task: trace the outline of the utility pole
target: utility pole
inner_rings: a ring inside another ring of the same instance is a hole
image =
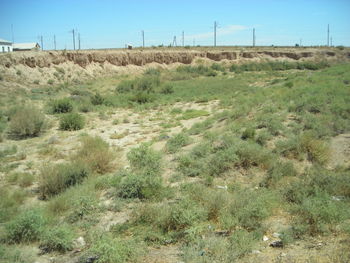
[[[327,32],[327,45],[328,47],[330,43],[329,30],[330,32],[329,28],[329,25],[328,23]]]
[[[81,41],[80,40],[80,33],[78,33],[78,49],[80,50],[81,47],[80,46]]]
[[[41,34],[40,38],[41,42],[41,49],[44,50],[43,40],[43,36]]]
[[[75,51],[75,30],[74,29],[70,32],[72,32],[73,40],[73,48]]]
[[[13,24],[11,24],[11,29],[12,39],[12,43],[14,43],[14,37],[13,28]]]
[[[175,35],[173,39],[173,44],[171,44],[175,47],[176,46],[177,48],[177,44],[176,37]]]
[[[333,45],[332,36],[331,38],[330,36],[330,42],[331,48]]]
[[[195,39],[193,39],[193,48],[195,45]]]
[[[182,31],[182,47],[184,47],[184,31]]]
[[[255,28],[253,28],[253,47],[255,47]]]
[[[216,35],[217,27],[217,23],[218,22],[214,21],[214,47],[216,47]]]
[[[144,30],[142,30],[142,41],[143,45],[142,43],[143,49],[145,46],[144,34]]]
[[[302,38],[300,38],[300,43],[299,45],[301,48],[302,44]]]
[[[56,51],[56,38],[54,34],[54,48]]]

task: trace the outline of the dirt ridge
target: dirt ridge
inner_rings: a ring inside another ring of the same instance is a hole
[[[321,50],[313,49],[308,51],[288,50],[278,50],[274,51],[266,50],[238,51],[209,51],[187,50],[183,51],[175,50],[132,50],[128,51],[122,50],[96,50],[74,51],[54,51],[32,52],[21,52],[2,54],[0,56],[0,65],[9,68],[18,65],[24,65],[33,68],[37,67],[42,68],[49,67],[69,62],[76,64],[84,68],[90,64],[95,63],[101,64],[108,63],[117,66],[125,66],[130,65],[143,66],[150,63],[169,64],[175,63],[190,64],[197,58],[206,58],[215,61],[229,60],[233,61],[255,59],[288,59],[292,60],[309,59],[345,59],[349,56],[343,52],[338,52],[331,50]]]

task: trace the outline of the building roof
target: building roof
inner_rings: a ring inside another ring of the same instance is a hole
[[[0,43],[12,44],[12,42],[7,40],[1,39],[0,37]]]
[[[34,43],[14,43],[13,46],[14,49],[33,49],[39,47],[40,49],[40,45],[38,43],[32,42]]]

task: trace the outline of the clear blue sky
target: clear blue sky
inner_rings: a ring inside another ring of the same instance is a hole
[[[213,21],[219,22],[217,45],[252,45],[252,28],[256,28],[256,39],[257,45],[293,45],[302,39],[302,45],[325,45],[327,41],[327,24],[330,23],[330,30],[334,45],[343,45],[350,46],[350,0],[218,0],[178,0],[174,1],[166,0],[25,0],[0,0],[0,38],[11,40],[11,24],[13,24],[14,38],[15,42],[39,42],[38,36],[43,35],[45,49],[53,49],[53,35],[56,35],[58,49],[73,49],[71,29],[76,28],[81,36],[81,48],[105,48],[124,47],[127,42],[135,46],[142,46],[141,30],[145,30],[145,41],[147,46],[163,44],[168,46],[176,34],[177,42],[181,45],[181,31],[185,30],[185,45],[192,45],[194,38],[196,45],[213,45]]]

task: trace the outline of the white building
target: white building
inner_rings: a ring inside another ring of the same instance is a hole
[[[36,51],[40,50],[40,45],[38,43],[32,42],[34,43],[14,43],[13,46],[13,51]]]
[[[12,52],[13,50],[12,42],[2,39],[0,39],[0,53],[3,52],[1,53],[8,52]]]

